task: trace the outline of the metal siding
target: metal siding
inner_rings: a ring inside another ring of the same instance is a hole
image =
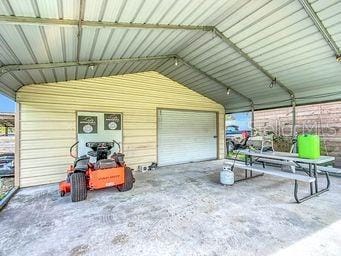
[[[217,140],[213,136],[217,136],[216,121],[217,115],[213,112],[206,112],[184,111],[158,109],[158,149],[158,165],[162,166],[199,161],[217,159]]]
[[[123,150],[126,155],[126,163],[134,168],[141,164],[149,164],[156,161],[157,151],[156,125],[157,126],[156,108],[172,108],[188,110],[215,111],[219,113],[219,157],[224,158],[224,107],[155,72],[142,73],[120,76],[35,85],[24,86],[17,92],[17,99],[21,104],[20,164],[21,168],[20,186],[29,186],[59,181],[64,178],[67,165],[72,161],[68,154],[68,148],[76,139],[76,128],[75,111],[123,112]],[[43,149],[45,153],[41,155]]]

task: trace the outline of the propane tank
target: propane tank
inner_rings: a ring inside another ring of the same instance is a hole
[[[234,173],[231,169],[231,165],[224,164],[223,169],[220,173],[220,183],[223,185],[233,185],[234,183]]]

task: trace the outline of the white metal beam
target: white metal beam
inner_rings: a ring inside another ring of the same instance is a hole
[[[272,81],[276,79],[276,83],[289,94],[293,100],[295,97],[294,92],[287,87],[277,79],[273,76],[239,48],[220,31],[213,26],[202,26],[182,25],[160,24],[146,24],[106,22],[100,21],[84,21],[82,17],[83,15],[82,9],[84,9],[84,0],[81,0],[79,20],[56,19],[28,17],[20,17],[0,15],[0,23],[2,22],[14,24],[53,25],[68,26],[78,26],[78,35],[77,60],[81,66],[85,64],[79,60],[80,50],[81,27],[109,27],[114,28],[137,29],[173,29],[190,30],[209,31],[215,34],[243,57],[251,64],[259,70]],[[244,95],[234,90],[238,94],[244,98],[248,99],[249,103],[253,101]],[[218,84],[222,84],[222,83],[213,77],[209,76],[211,80],[215,80]],[[71,63],[63,63],[66,65],[78,66]],[[200,70],[198,71],[201,72],[208,76],[207,74]],[[89,63],[93,63],[95,61],[89,61]],[[193,66],[194,70],[198,68]],[[229,87],[223,84],[227,88]]]
[[[76,58],[79,63],[80,59],[80,52],[81,48],[82,30],[82,22],[84,18],[85,6],[85,0],[80,0],[79,16],[78,23],[77,28],[78,26],[77,39],[77,50],[76,54],[77,54]]]
[[[95,21],[87,21],[81,20],[81,26],[86,27],[109,28],[139,29],[157,29],[180,30],[186,30],[209,31],[213,31],[214,27],[212,26],[205,26],[183,25],[159,24],[130,23],[115,22]],[[10,16],[0,15],[0,23],[16,24],[43,25],[73,26],[79,26],[79,20],[63,19],[41,18],[32,17],[14,16]]]
[[[275,77],[273,76],[261,66],[256,62],[247,54],[244,52],[238,47],[220,31],[219,30],[215,28],[214,31],[215,34],[230,47],[236,51],[237,52],[251,64],[260,71],[272,81],[276,81],[276,85],[277,84],[290,95],[290,98],[295,98],[295,96],[294,92],[287,87]]]
[[[296,136],[296,101],[294,98],[292,101],[292,138],[294,139]]]
[[[316,13],[309,2],[306,0],[299,0],[299,1],[306,12],[315,25],[316,27],[320,32],[330,47],[334,52],[336,56],[336,58],[340,57],[341,53],[339,48],[338,46],[329,33]]]
[[[40,64],[19,64],[2,66],[0,69],[0,77],[4,74],[11,71],[17,71],[28,70],[41,69],[58,68],[62,68],[76,66],[91,66],[103,64],[108,64],[124,62],[145,61],[151,60],[155,60],[175,58],[177,56],[175,55],[161,55],[159,56],[137,57],[125,58],[121,58],[106,60],[94,60],[75,62],[77,61],[69,62],[48,63]]]
[[[245,99],[252,105],[253,101],[248,97],[239,92],[207,74],[193,65],[185,61],[180,57],[176,55],[163,55],[159,56],[140,57],[130,58],[122,58],[107,60],[100,60],[73,62],[46,63],[42,64],[26,64],[10,65],[2,66],[0,69],[0,77],[5,74],[12,71],[19,71],[28,70],[43,69],[60,68],[64,68],[76,66],[91,66],[103,64],[108,64],[125,62],[144,61],[168,59],[176,59],[180,61],[185,65],[199,73],[205,76],[216,83],[220,85],[227,90],[229,89],[236,94]]]
[[[192,69],[208,78],[221,86],[227,91],[228,90],[230,90],[241,97],[247,100],[250,104],[250,106],[254,104],[253,103],[252,99],[248,97],[236,90],[230,87],[213,77],[201,70],[196,67],[188,62],[185,61],[185,60],[178,56],[174,57],[179,60],[185,65]]]

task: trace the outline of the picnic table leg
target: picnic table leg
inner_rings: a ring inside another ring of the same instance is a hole
[[[309,175],[311,178],[312,174],[312,165],[313,164],[309,163]],[[314,192],[313,191],[313,185],[314,184],[310,183],[310,193],[312,196]]]
[[[294,189],[294,197],[297,203],[300,203],[300,201],[298,197],[298,184],[297,180],[295,180]]]
[[[314,164],[313,169],[315,180],[315,192],[318,193],[318,183],[317,170],[317,166],[318,165]]]
[[[330,184],[330,180],[329,173],[327,172],[325,172],[326,177],[327,181],[326,191],[327,190],[329,190]]]
[[[315,187],[315,191],[317,192],[311,191],[314,192],[310,195],[300,198],[298,196],[298,182],[299,181],[295,180],[294,193],[294,197],[297,203],[300,203],[305,201],[311,198],[319,195],[329,190],[330,184],[329,172],[325,172],[327,182],[326,187],[321,190],[318,190],[318,187],[316,182],[317,180],[317,167],[314,166]],[[316,173],[315,175],[315,171],[316,169]],[[311,185],[313,184],[311,183],[310,183]]]
[[[248,165],[248,157],[250,156],[246,155],[245,156],[245,165]],[[247,171],[245,168],[244,173],[245,179],[247,179]]]
[[[250,154],[249,158],[250,156],[250,166],[252,166],[252,160],[253,162],[252,157]],[[250,177],[254,176],[252,174],[252,170],[250,170]]]
[[[265,175],[264,174],[264,173],[259,174],[255,175],[254,176],[251,170],[250,173],[250,177],[248,174],[248,170],[244,169],[245,175],[245,177],[241,179],[235,180],[235,183],[246,180],[254,178],[261,176]],[[244,159],[245,165],[252,165],[252,157],[253,156],[245,155]]]

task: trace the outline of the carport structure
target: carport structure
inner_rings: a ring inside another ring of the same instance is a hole
[[[120,75],[151,71],[155,71],[222,105],[226,112],[236,112],[339,100],[341,95],[340,58],[341,30],[341,1],[307,0],[268,0],[178,1],[157,0],[153,1],[68,0],[34,1],[5,0],[0,3],[0,47],[1,51],[0,64],[0,92],[20,102],[16,95],[22,86]]]

